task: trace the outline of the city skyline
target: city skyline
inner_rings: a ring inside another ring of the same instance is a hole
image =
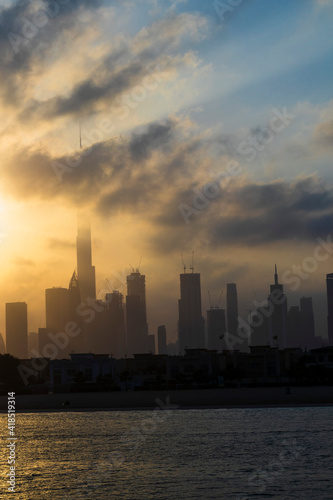
[[[93,352],[99,354],[111,354],[118,358],[139,353],[155,353],[160,343],[159,332],[162,328],[160,323],[157,331],[148,326],[146,300],[146,276],[140,273],[139,266],[126,276],[127,297],[113,287],[108,279],[108,289],[99,289],[96,298],[95,268],[92,264],[92,244],[90,216],[81,214],[77,220],[76,255],[80,277],[74,269],[68,288],[53,286],[45,290],[45,324],[38,328],[38,345],[34,351],[28,352],[28,341],[27,304],[23,302],[6,303],[6,352],[18,353],[19,358],[42,355],[45,345],[54,343],[54,335],[67,331],[68,324],[74,324],[81,334],[70,339],[67,348],[57,349],[57,357],[69,357],[71,352]],[[180,296],[178,303],[177,336],[173,339],[163,326],[168,344],[175,344],[171,349],[183,354],[186,349],[205,348],[223,350],[239,349],[247,353],[250,345],[268,345],[282,349],[291,347],[312,348],[328,343],[331,338],[331,273],[326,275],[326,291],[328,308],[326,334],[316,331],[312,297],[300,297],[300,306],[288,306],[283,284],[279,280],[277,264],[274,268],[274,283],[270,285],[268,299],[261,302],[254,300],[248,315],[239,315],[237,283],[228,283],[226,287],[226,307],[221,306],[223,288],[218,302],[213,303],[208,290],[210,308],[203,311],[201,296],[201,274],[195,272],[194,261],[194,251],[189,271],[182,255],[183,271],[180,275]],[[295,274],[291,280],[290,271],[285,271],[283,275],[286,283],[296,285]],[[322,241],[315,253],[318,259],[323,259],[322,251],[328,249]],[[249,334],[245,340],[238,328]],[[9,314],[13,307],[17,309],[17,315]],[[22,338],[22,330],[27,332]],[[24,314],[20,312],[23,306]]]
[[[2,36],[0,46],[4,57],[2,66],[0,148],[2,155],[0,204],[0,223],[2,267],[0,274],[0,303],[20,300],[29,304],[29,322],[33,331],[43,326],[44,290],[53,285],[66,286],[75,266],[75,238],[77,211],[89,211],[93,222],[93,250],[97,290],[107,288],[106,277],[116,286],[125,281],[131,264],[136,267],[141,258],[147,281],[147,312],[153,333],[164,322],[171,339],[176,337],[178,286],[176,277],[181,269],[181,252],[189,264],[191,252],[195,250],[196,269],[201,272],[203,311],[209,307],[207,290],[217,297],[225,283],[238,283],[240,315],[252,306],[253,288],[259,302],[265,299],[275,261],[281,274],[312,257],[319,239],[331,238],[333,212],[331,155],[332,151],[331,36],[333,9],[329,2],[317,0],[266,2],[242,2],[223,15],[215,3],[142,0],[140,6],[130,2],[120,4],[107,0],[103,2],[78,2],[75,8],[63,3],[54,17],[47,14],[45,26],[34,26],[31,4],[0,1]],[[297,305],[301,296],[313,296],[317,332],[326,333],[326,303],[324,279],[333,269],[330,256],[302,281],[297,291],[287,289],[290,305]],[[0,315],[0,332],[4,332],[4,308]],[[53,60],[48,62],[47,47],[52,47]],[[162,306],[167,318],[158,318]],[[7,99],[12,91],[16,99]]]

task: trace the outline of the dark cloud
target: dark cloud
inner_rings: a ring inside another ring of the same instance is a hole
[[[171,133],[173,129],[173,123],[169,120],[166,124],[156,123],[151,124],[145,132],[140,134],[134,133],[129,143],[129,148],[132,158],[137,161],[141,161],[147,159],[153,149],[165,150],[170,144]]]
[[[333,196],[330,188],[323,185],[314,176],[290,183],[282,181],[258,185],[252,184],[236,189],[230,193],[229,199],[236,207],[236,215],[228,216],[223,216],[213,222],[210,228],[211,232],[212,242],[216,244],[229,243],[240,243],[255,245],[279,241],[296,240],[314,240],[320,236],[326,236],[331,233],[333,218]]]
[[[18,0],[8,7],[4,8],[0,11],[0,65],[3,76],[0,85],[3,97],[8,105],[11,101],[16,106],[23,101],[24,76],[30,72],[43,71],[43,64],[37,70],[36,61],[48,56],[53,43],[63,36],[63,32],[70,29],[73,37],[76,33],[75,25],[79,28],[76,17],[79,8],[96,9],[103,5],[103,0],[70,0],[66,3],[60,5],[55,3],[51,4],[46,0],[42,0],[38,11],[34,2],[26,0]]]

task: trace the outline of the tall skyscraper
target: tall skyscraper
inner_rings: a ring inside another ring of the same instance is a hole
[[[221,309],[217,307],[211,307],[207,312],[207,345],[208,349],[221,351],[224,347],[223,337],[226,331],[226,323],[225,310]]]
[[[205,346],[204,323],[204,319],[202,316],[201,295],[200,274],[192,272],[180,274],[180,293],[181,297],[179,300],[179,321],[178,325],[179,347],[182,354],[183,354],[185,349],[204,348]]]
[[[161,355],[167,354],[167,342],[166,329],[165,325],[160,325],[162,326],[159,326],[157,331],[158,337],[158,354]]]
[[[91,298],[96,299],[95,271],[95,267],[92,264],[91,237],[90,221],[88,217],[82,214],[78,216],[77,254],[77,270],[81,299],[84,303],[87,298]]]
[[[270,294],[268,297],[268,305],[270,309],[270,314],[268,319],[269,327],[269,338],[271,347],[278,347],[280,350],[288,347],[287,330],[287,298],[283,292],[283,285],[278,283],[277,268],[275,264],[274,284],[270,285]]]
[[[326,275],[327,298],[328,316],[327,314],[328,333],[329,345],[333,347],[333,273],[331,273]]]
[[[14,303],[6,303],[6,352],[18,358],[23,359],[28,358],[28,332],[27,309],[27,304],[23,302],[18,302]]]
[[[238,321],[238,307],[237,288],[235,283],[228,283],[227,286],[227,329],[230,334],[237,337]]]
[[[127,347],[127,354],[130,355],[148,352],[148,328],[146,310],[146,305],[145,276],[140,274],[139,270],[136,270],[136,272],[132,272],[127,278],[126,314]]]

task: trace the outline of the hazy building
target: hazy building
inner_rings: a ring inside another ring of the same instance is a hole
[[[123,298],[123,294],[116,290],[111,293],[106,295],[107,311],[108,321],[110,325],[111,352],[115,358],[123,358],[126,353],[125,315]]]
[[[205,348],[204,319],[202,316],[201,295],[200,274],[192,272],[180,274],[180,287],[179,312],[178,334],[179,336],[179,347],[182,354],[188,349]]]
[[[91,235],[90,221],[88,217],[84,215],[79,215],[78,218],[77,251],[77,268],[81,299],[84,303],[89,298],[96,299],[95,271],[95,267],[92,264]]]
[[[237,337],[238,321],[238,305],[237,288],[235,283],[228,283],[227,286],[227,329],[230,334]]]
[[[33,354],[31,354],[32,349],[33,350],[38,351],[39,347],[39,336],[37,332],[30,332],[28,335],[28,358],[33,357]]]
[[[328,329],[328,333],[329,345],[333,347],[333,273],[331,273],[326,275],[327,298],[327,304],[328,312],[327,319]]]
[[[69,292],[67,288],[59,287],[54,287],[45,290],[45,297],[46,319],[46,328],[54,333],[65,332],[65,327],[69,319],[69,296],[68,294]]]
[[[49,353],[47,348],[45,347],[49,344],[52,344],[52,340],[50,339],[48,335],[49,331],[47,328],[39,328],[38,331],[38,355],[33,354],[33,357],[43,357],[45,358],[50,357],[50,353]],[[60,356],[60,360],[62,357],[64,356]]]
[[[148,349],[148,328],[146,310],[146,293],[145,276],[140,274],[140,273],[137,269],[136,272],[132,272],[127,278],[126,314],[127,349],[127,353],[129,356],[141,353],[146,353]]]
[[[28,356],[28,331],[27,308],[27,304],[23,302],[18,302],[14,303],[6,303],[6,352],[20,359],[26,359]]]
[[[268,317],[269,333],[270,345],[279,349],[284,349],[288,347],[287,330],[287,298],[283,292],[283,285],[278,283],[278,277],[276,265],[275,264],[274,284],[270,286],[270,295],[268,296],[269,318]]]
[[[163,355],[167,354],[167,340],[166,329],[165,325],[160,325],[157,330],[158,340],[158,353],[159,355]]]
[[[261,306],[256,309],[249,314],[251,319],[250,324],[252,331],[250,341],[249,343],[251,347],[258,346],[269,346],[269,324],[268,320],[269,316],[269,306]]]
[[[4,354],[6,351],[4,339],[2,334],[0,332],[0,354]]]
[[[302,330],[303,324],[302,315],[299,306],[291,306],[288,312],[287,319],[288,343],[290,347],[304,347],[302,336]]]
[[[105,354],[112,355],[112,357],[119,358],[125,356],[125,333],[124,316],[123,295],[117,291],[107,294],[105,302],[101,301],[96,301],[98,308],[94,320],[92,324],[93,328],[92,343],[92,351],[97,354]]]
[[[304,339],[303,344],[307,349],[315,348],[315,330],[314,315],[313,308],[312,297],[302,297],[300,300],[300,310],[302,318],[302,338]]]
[[[225,310],[215,307],[211,307],[207,312],[207,346],[209,350],[216,350],[220,351],[224,349],[224,337],[226,330],[226,321]]]

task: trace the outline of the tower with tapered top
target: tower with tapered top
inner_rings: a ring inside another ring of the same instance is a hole
[[[268,302],[268,321],[270,345],[279,349],[284,349],[288,347],[287,330],[287,298],[283,291],[283,285],[278,282],[277,266],[275,264],[274,284],[270,285],[270,293],[267,300]]]
[[[89,298],[96,299],[95,271],[95,267],[92,264],[91,237],[90,219],[84,214],[80,214],[78,217],[77,249],[77,269],[78,279],[81,301],[85,302]]]

